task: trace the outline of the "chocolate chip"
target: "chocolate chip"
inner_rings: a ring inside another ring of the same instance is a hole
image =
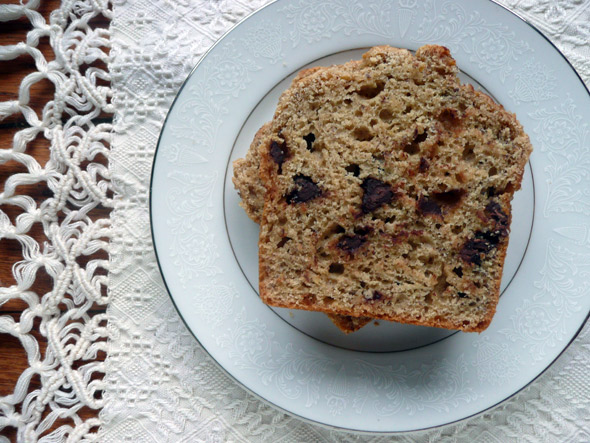
[[[464,244],[459,254],[460,258],[465,262],[471,264],[478,265],[482,265],[482,254],[484,255],[488,253],[491,249],[491,245],[483,239],[477,238],[468,239]]]
[[[447,129],[451,129],[458,126],[461,121],[459,114],[456,109],[449,108],[445,108],[440,112],[438,119]]]
[[[329,267],[329,273],[340,274],[342,274],[344,271],[344,267],[342,264],[338,263],[331,263]]]
[[[345,235],[340,238],[337,244],[338,248],[350,254],[352,254],[357,250],[362,247],[362,246],[367,240],[365,236],[357,235]]]
[[[432,215],[441,216],[442,212],[441,208],[435,200],[425,196],[421,196],[418,201],[417,206],[418,211],[423,215]]]
[[[286,141],[284,141],[280,144],[274,140],[271,143],[269,152],[271,157],[278,166],[278,171],[280,175],[282,172],[282,164],[288,159],[289,155],[289,150],[287,146]]]
[[[490,250],[495,247],[499,244],[503,236],[503,235],[498,232],[493,232],[489,231],[483,232],[478,231],[477,233],[476,231],[476,238],[479,238],[484,240],[490,244],[491,246]]]
[[[364,194],[362,198],[362,204],[361,209],[364,214],[371,212],[386,204],[390,204],[394,197],[394,191],[390,185],[380,180],[368,176],[362,183],[361,187],[364,191]]]
[[[473,239],[468,239],[464,244],[459,254],[461,259],[465,262],[477,265],[482,265],[482,256],[487,254],[499,244],[503,236],[499,233],[487,231],[485,232],[481,231],[477,231]]]
[[[313,133],[309,133],[309,134],[303,137],[303,138],[306,142],[307,146],[306,147],[309,151],[313,151],[312,144],[315,140],[316,138],[314,134]]]
[[[469,298],[467,294],[463,292],[458,292],[457,294],[459,298]]]
[[[373,230],[373,228],[369,226],[366,226],[362,227],[358,227],[354,228],[354,233],[358,235],[365,236],[372,232]]]
[[[462,278],[463,276],[463,272],[462,267],[455,267],[453,270],[453,271],[458,277]]]
[[[365,300],[370,301],[380,300],[384,298],[385,297],[384,294],[379,291],[375,290],[374,290],[372,294],[373,295],[366,295],[364,296]]]
[[[355,164],[352,164],[346,167],[345,168],[346,171],[351,173],[354,175],[352,176],[358,177],[360,174],[360,169],[359,165]]]
[[[321,189],[317,186],[310,177],[300,174],[296,176],[295,175],[294,180],[295,188],[290,192],[286,196],[286,200],[288,204],[299,203],[307,202],[320,196],[322,193]]]
[[[508,235],[509,225],[509,220],[507,215],[502,209],[501,205],[495,201],[490,201],[485,208],[485,214],[492,220],[494,225],[493,228],[494,232],[503,237]]]
[[[419,168],[419,172],[423,173],[427,171],[429,169],[430,165],[428,161],[423,157],[420,158]]]

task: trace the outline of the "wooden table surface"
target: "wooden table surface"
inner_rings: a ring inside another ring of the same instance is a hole
[[[25,352],[18,339],[3,333],[0,337],[0,397],[11,394],[22,371],[28,366]],[[14,60],[8,61],[0,61],[0,101],[13,100],[17,99],[19,86],[23,78],[28,74],[35,71],[34,61],[29,55],[23,55]],[[0,286],[6,287],[15,283],[12,273],[12,266],[22,259],[21,247],[17,241],[2,239],[0,243]],[[0,22],[0,45],[13,45],[25,40],[27,32],[31,29],[30,21],[24,17],[16,21]],[[14,134],[28,125],[21,113],[0,121],[0,149],[8,149],[12,147],[12,139]],[[43,106],[54,98],[54,89],[50,81],[44,81],[33,86],[31,92],[31,106],[40,116]],[[49,142],[41,137],[29,144],[26,152],[34,156],[42,166],[49,160]],[[29,306],[20,300],[13,300],[0,306],[0,315],[11,315],[17,322],[22,311]],[[35,283],[31,289],[39,295],[49,292],[52,288],[53,282],[47,274],[37,275]],[[20,192],[31,196],[40,202],[47,198],[47,191],[44,186],[19,186]],[[15,172],[24,172],[22,166],[16,168],[14,161],[0,166],[0,186],[3,191],[5,180]],[[48,21],[50,12],[59,7],[61,0],[42,0],[39,11]],[[48,61],[54,58],[48,39],[44,38],[40,43],[39,48]],[[29,233],[36,240],[41,242],[45,238],[41,225],[37,222]],[[84,420],[98,415],[98,411],[86,407],[77,412]],[[107,28],[110,22],[104,17],[100,16],[92,20],[93,27]],[[91,218],[95,219],[108,217],[109,209],[99,208],[92,211]],[[0,208],[13,220],[18,213],[17,207],[2,205]],[[8,437],[12,441],[16,441],[16,432],[14,428],[7,428],[0,431],[0,435]],[[42,356],[46,347],[46,340],[38,333],[33,333],[40,345]],[[36,389],[40,386],[38,377],[33,377],[29,391]],[[61,425],[70,421],[57,421],[51,429],[44,433],[44,436]],[[19,0],[0,0],[1,4],[18,4]],[[111,115],[100,115],[100,121],[111,121]],[[104,312],[104,307],[97,307],[90,312]],[[105,359],[104,353],[98,358]]]

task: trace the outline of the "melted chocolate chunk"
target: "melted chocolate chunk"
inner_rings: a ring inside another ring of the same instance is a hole
[[[417,205],[418,211],[423,215],[432,215],[441,216],[442,212],[441,208],[435,200],[428,197],[423,196],[419,198]]]
[[[361,187],[364,191],[364,196],[363,194],[361,209],[364,214],[374,211],[385,204],[390,204],[394,197],[394,191],[390,185],[380,180],[368,176],[362,183]]]
[[[312,145],[316,138],[314,134],[313,133],[309,133],[309,134],[303,137],[303,138],[306,142],[306,147],[309,151],[313,151],[313,149]]]
[[[455,127],[459,126],[461,120],[459,114],[456,109],[449,108],[445,108],[440,112],[438,119],[447,129],[451,129]]]
[[[369,226],[363,226],[365,227],[360,227],[354,228],[354,233],[358,235],[365,236],[372,232],[373,230],[373,228]]]
[[[271,157],[278,166],[278,171],[280,175],[282,172],[282,165],[289,157],[289,150],[287,146],[286,141],[284,141],[280,144],[273,140],[271,143],[269,152]]]
[[[344,271],[344,267],[342,264],[338,263],[331,263],[329,267],[329,273],[340,274],[342,274]]]
[[[487,254],[491,250],[491,246],[488,242],[483,239],[477,238],[468,239],[464,244],[459,254],[460,258],[465,262],[471,264],[478,265],[478,266],[482,264],[482,257],[480,256]]]
[[[430,165],[428,161],[423,157],[420,158],[419,167],[419,172],[423,173],[427,171],[429,169]]]
[[[307,202],[320,196],[322,193],[321,189],[317,186],[309,176],[300,174],[294,177],[295,188],[286,195],[286,200],[288,204],[300,203]]]
[[[359,235],[345,235],[340,238],[337,244],[338,248],[352,255],[357,250],[362,247],[362,246],[367,240],[365,236]]]
[[[493,221],[494,225],[494,232],[503,237],[508,235],[509,226],[509,222],[508,217],[500,205],[500,204],[495,201],[490,201],[485,208],[485,212],[488,217]]]
[[[379,291],[375,290],[374,290],[372,294],[373,295],[366,295],[364,296],[365,300],[370,301],[380,300],[384,298],[385,297],[384,294]]]
[[[497,246],[505,235],[500,233],[487,231],[486,232],[476,231],[474,239],[468,239],[464,244],[459,254],[462,260],[465,262],[477,265],[482,265],[482,255],[484,256]]]

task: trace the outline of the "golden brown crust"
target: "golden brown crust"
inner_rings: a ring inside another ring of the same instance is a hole
[[[373,320],[372,318],[368,317],[352,317],[347,315],[329,314],[327,315],[333,323],[342,331],[347,334],[356,331],[360,329]]]

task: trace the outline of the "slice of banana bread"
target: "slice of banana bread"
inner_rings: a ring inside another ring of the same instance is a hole
[[[259,223],[263,212],[265,189],[259,177],[259,168],[260,160],[259,149],[261,145],[270,135],[270,123],[266,123],[257,132],[245,158],[236,160],[233,164],[234,175],[232,180],[241,198],[240,204],[248,215],[254,222]],[[357,318],[343,315],[333,314],[327,314],[333,323],[341,330],[346,333],[351,333],[361,328],[371,321],[371,318],[363,317]]]
[[[484,94],[459,83],[455,62],[446,47],[424,45],[414,55],[407,51],[384,46],[370,49],[361,60],[314,71],[298,80],[282,94],[267,135],[259,140],[260,179],[265,188],[259,243],[260,294],[263,301],[271,305],[359,317],[369,317],[467,331],[482,331],[489,325],[497,304],[511,217],[511,199],[521,183],[524,167],[533,147],[516,118]]]

